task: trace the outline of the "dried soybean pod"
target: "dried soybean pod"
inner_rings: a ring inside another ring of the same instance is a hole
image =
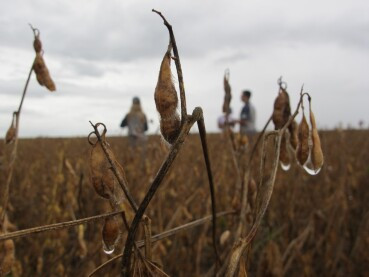
[[[171,67],[171,46],[169,46],[167,51],[164,56],[160,68],[159,75],[154,97],[155,99],[156,107],[161,116],[164,117],[167,115],[173,115],[177,108],[178,102],[178,98],[172,78]]]
[[[40,33],[39,29],[35,28],[30,24],[29,24],[34,34],[34,39],[33,46],[36,53],[40,53],[42,50],[42,44],[40,38]]]
[[[296,150],[298,143],[298,125],[296,121],[295,120],[289,125],[290,139],[290,143],[293,148],[294,149]]]
[[[308,158],[309,154],[309,127],[305,117],[304,112],[302,118],[302,119],[299,125],[298,130],[298,138],[299,140],[296,151],[297,159],[300,165],[303,166],[306,162]]]
[[[85,228],[84,230],[84,225],[79,225],[78,228],[78,254],[80,258],[85,258],[88,252],[87,245],[84,236]]]
[[[286,90],[282,88],[281,87],[279,93],[274,103],[274,108],[272,118],[276,130],[281,129],[287,122],[291,113],[289,100],[289,96]]]
[[[279,157],[280,161],[285,167],[289,165],[290,163],[290,159],[287,148],[287,141],[285,136],[283,136],[281,141],[280,150],[280,155]]]
[[[220,237],[220,245],[223,246],[224,246],[226,242],[227,242],[230,237],[231,233],[229,230],[227,230],[223,232]]]
[[[11,125],[8,130],[5,137],[5,143],[8,144],[9,144],[15,141],[16,135],[17,129],[16,131],[15,122],[16,120],[13,118]]]
[[[225,93],[223,105],[223,112],[227,114],[229,113],[230,107],[230,102],[232,97],[231,94],[231,88],[229,82],[229,70],[226,70],[224,75],[224,79],[223,81],[224,85],[224,89]]]
[[[56,91],[55,85],[53,81],[47,68],[41,53],[36,53],[36,57],[33,66],[33,68],[35,72],[37,80],[41,86],[45,86],[48,90],[52,91]]]
[[[42,86],[46,85],[45,84],[44,76],[45,76],[43,72],[44,71],[46,66],[42,56],[40,53],[36,53],[36,56],[34,61],[33,68],[35,72],[38,83]]]
[[[108,168],[103,172],[102,181],[104,188],[108,188],[111,193],[114,193],[115,188],[116,180],[115,176],[111,168]]]
[[[103,227],[102,234],[104,247],[104,251],[109,254],[113,252],[117,241],[119,238],[119,226],[117,220],[112,216],[110,216],[105,218],[105,222]]]
[[[40,53],[42,50],[42,43],[39,37],[39,35],[38,33],[35,37],[33,44],[35,52],[38,53]]]
[[[0,273],[2,274],[1,276],[5,275],[9,273],[10,273],[12,267],[15,261],[15,248],[13,240],[9,239],[4,241],[4,248],[3,253],[4,255],[2,261],[0,261]]]
[[[316,124],[315,117],[312,111],[310,105],[310,121],[312,129],[312,143],[311,156],[311,160],[313,167],[314,171],[317,172],[322,166],[324,162],[324,159],[322,151],[321,146],[320,140]]]
[[[253,210],[255,206],[257,194],[257,185],[254,179],[255,178],[251,178],[250,182],[249,180],[248,191],[248,202],[250,206],[251,209]]]
[[[174,143],[177,138],[179,134],[180,128],[180,121],[179,116],[180,115],[176,114],[174,116],[164,119],[166,118],[161,118],[160,123],[160,129],[163,137],[167,142],[171,144]]]
[[[167,51],[165,54],[161,64],[158,80],[154,95],[156,106],[161,118],[160,123],[160,129],[163,136],[166,141],[172,144],[178,136],[180,131],[180,119],[178,113],[177,114],[178,98],[172,78],[172,75],[170,66],[171,60],[171,46],[170,44]]]
[[[93,147],[90,154],[90,164],[91,180],[95,190],[97,194],[98,194],[102,197],[108,199],[110,198],[110,190],[104,185],[103,178],[104,174],[107,169],[107,163],[104,152],[102,148],[101,144],[98,140],[93,146]]]

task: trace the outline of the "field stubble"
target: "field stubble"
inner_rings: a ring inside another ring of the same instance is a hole
[[[369,192],[368,188],[369,170],[369,148],[368,131],[321,131],[321,140],[326,159],[324,167],[317,176],[312,177],[294,163],[288,172],[279,169],[271,202],[254,242],[247,253],[246,266],[248,274],[252,276],[364,276],[369,269],[368,239],[369,227]],[[8,216],[17,229],[22,229],[81,218],[103,213],[108,210],[106,202],[95,193],[91,184],[88,159],[90,148],[85,138],[56,139],[39,138],[20,140],[16,167],[11,185]],[[14,266],[13,275],[28,276],[87,276],[96,267],[111,257],[103,252],[101,234],[103,220],[63,230],[32,235],[15,240],[17,261]],[[191,134],[145,213],[152,219],[152,233],[156,234],[212,213],[206,171],[201,151],[200,138]],[[204,276],[214,262],[211,237],[211,222],[205,224],[182,232],[153,244],[153,260],[164,267],[164,271],[173,276]],[[120,163],[124,166],[131,192],[137,202],[141,201],[167,152],[159,136],[150,136],[144,154],[129,148],[126,138],[107,138]],[[232,202],[236,181],[232,160],[225,138],[218,134],[209,134],[208,141],[216,189],[217,211],[238,209],[240,204]],[[218,237],[228,229],[233,236],[236,217],[227,216],[218,219]],[[116,261],[99,272],[98,276],[119,276],[120,263]],[[230,252],[233,240],[229,239],[219,244],[221,257]],[[118,244],[113,255],[121,253],[127,231],[123,230],[122,239]],[[258,164],[254,165],[252,175],[258,183]],[[128,221],[132,221],[132,215],[127,214]],[[138,239],[143,238],[141,230]]]

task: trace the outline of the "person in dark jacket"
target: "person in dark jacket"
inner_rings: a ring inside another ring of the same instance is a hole
[[[122,128],[127,127],[128,129],[128,134],[130,145],[134,147],[145,143],[147,139],[145,133],[148,129],[148,125],[147,121],[146,116],[143,112],[141,106],[139,97],[134,97],[132,103],[130,111],[126,115],[120,125]]]

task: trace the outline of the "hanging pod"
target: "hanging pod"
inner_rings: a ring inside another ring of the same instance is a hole
[[[309,154],[309,127],[305,117],[304,113],[303,113],[301,121],[298,128],[298,144],[296,149],[296,153],[297,159],[300,165],[303,166],[306,162],[308,160]]]
[[[311,137],[312,139],[311,160],[313,166],[314,172],[318,172],[322,166],[324,162],[323,152],[322,152],[320,139],[317,128],[314,114],[313,113],[310,104],[310,121],[312,129]]]
[[[174,143],[178,136],[180,131],[180,118],[177,112],[178,98],[176,90],[172,79],[172,75],[170,66],[171,62],[171,44],[167,50],[162,61],[159,73],[158,81],[156,87],[154,97],[157,110],[159,113],[161,118],[160,121],[160,128],[163,138],[170,144]]]

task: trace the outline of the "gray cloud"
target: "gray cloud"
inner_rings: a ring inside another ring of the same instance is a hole
[[[32,44],[33,35],[28,26],[28,21],[40,29],[45,52],[45,59],[57,87],[57,93],[50,93],[37,84],[33,75],[26,100],[21,134],[28,135],[84,135],[89,129],[88,120],[101,120],[114,127],[117,133],[119,120],[129,108],[132,97],[138,95],[141,99],[149,118],[157,119],[153,96],[161,59],[168,43],[168,32],[160,17],[150,11],[152,7],[161,10],[173,26],[182,62],[189,109],[200,104],[204,109],[208,130],[216,131],[216,118],[220,110],[223,96],[222,77],[225,68],[231,68],[231,83],[234,96],[232,104],[237,117],[241,106],[238,95],[243,88],[250,88],[254,93],[253,100],[258,110],[258,127],[269,117],[276,90],[276,79],[282,74],[289,84],[291,99],[295,100],[296,93],[303,82],[313,94],[321,124],[332,126],[340,121],[356,122],[358,118],[369,118],[369,114],[363,104],[369,101],[366,92],[369,88],[367,77],[369,56],[369,23],[366,12],[369,8],[369,2],[357,0],[349,2],[325,1],[315,1],[231,2],[223,0],[185,1],[168,2],[163,0],[153,2],[147,1],[53,1],[37,0],[30,2],[15,0],[0,3],[0,121],[8,123],[7,113],[17,107],[33,55]],[[350,106],[354,107],[354,101],[360,100],[347,116],[342,115],[342,108],[347,103],[342,96],[348,92],[356,96],[350,99]],[[333,99],[338,100],[327,113],[324,104]],[[56,123],[68,126],[65,130],[56,130],[50,126]]]

